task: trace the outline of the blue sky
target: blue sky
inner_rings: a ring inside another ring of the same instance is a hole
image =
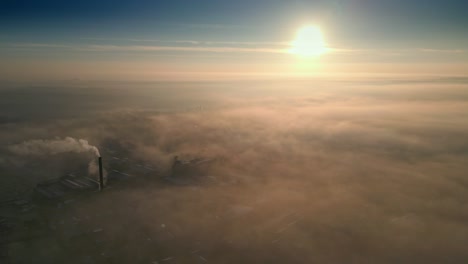
[[[170,39],[183,39],[189,37],[196,37],[214,40],[228,40],[232,39],[245,41],[254,40],[277,41],[288,36],[290,28],[304,21],[318,21],[334,32],[333,36],[336,41],[360,44],[390,40],[394,43],[417,43],[440,35],[440,40],[435,41],[434,45],[453,46],[453,40],[466,42],[468,37],[466,33],[468,2],[459,0],[437,1],[432,0],[422,1],[385,1],[381,0],[321,1],[277,1],[273,0],[255,1],[240,0],[236,1],[217,1],[209,0],[187,1],[176,0],[170,1],[49,1],[7,1],[0,3],[0,18],[3,37],[33,38],[88,37],[106,36],[111,37],[160,37]]]
[[[351,63],[366,62],[425,62],[465,63],[467,56],[464,51],[468,44],[468,15],[468,1],[457,0],[439,1],[432,0],[420,1],[385,0],[315,1],[278,1],[274,0],[254,1],[249,0],[225,1],[204,0],[192,1],[173,0],[169,1],[30,1],[7,1],[0,2],[0,56],[11,61],[23,61],[39,62],[45,58],[70,62],[81,61],[147,61],[146,56],[159,56],[159,60],[177,65],[177,59],[169,60],[168,56],[183,56],[196,58],[183,62],[187,65],[210,61],[210,56],[216,55],[219,59],[212,59],[212,64],[221,63],[241,64],[245,54],[239,54],[230,59],[220,59],[232,53],[251,53],[267,62],[288,60],[273,52],[267,52],[285,46],[293,38],[297,28],[304,24],[312,23],[320,26],[330,47],[337,50],[354,52],[346,55],[331,54],[327,57],[329,62]],[[209,53],[211,47],[215,53],[200,59],[199,55]],[[153,47],[174,47],[177,49],[162,49]],[[264,53],[272,53],[267,59]]]

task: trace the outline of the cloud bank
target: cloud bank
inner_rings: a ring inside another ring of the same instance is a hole
[[[0,135],[4,146],[52,134],[59,136],[70,135],[88,140],[99,147],[109,168],[114,157],[129,162],[113,165],[136,176],[131,184],[117,184],[103,194],[70,205],[67,210],[52,213],[49,221],[58,227],[49,236],[61,241],[72,241],[94,259],[103,258],[111,262],[165,262],[190,263],[207,261],[222,263],[464,263],[468,258],[464,245],[468,242],[468,215],[465,209],[468,198],[468,182],[466,178],[468,149],[468,105],[466,83],[418,83],[366,84],[351,82],[335,84],[302,82],[298,83],[269,84],[249,83],[218,84],[212,89],[200,89],[193,85],[175,88],[172,92],[178,95],[189,93],[195,106],[188,109],[183,98],[169,111],[162,111],[157,104],[145,104],[145,108],[127,107],[116,100],[113,108],[95,112],[92,116],[45,120],[38,124],[28,120],[3,125]],[[170,176],[172,159],[176,155],[185,160],[199,157],[216,159],[197,171],[200,182],[182,186],[170,184],[162,178]],[[96,229],[101,242],[97,243],[92,235],[72,239],[69,229],[92,234]],[[14,157],[6,157],[1,168],[13,178],[22,171],[7,169]],[[155,170],[148,174],[138,174],[137,164],[149,165]],[[56,259],[67,258],[73,252],[65,250],[55,255]],[[163,90],[157,88],[139,92],[146,95],[154,92],[161,96]]]

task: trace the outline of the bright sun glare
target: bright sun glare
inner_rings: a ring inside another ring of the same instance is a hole
[[[327,50],[322,34],[320,29],[316,26],[309,25],[302,28],[298,30],[295,40],[291,44],[291,49],[288,51],[292,54],[298,55],[304,57],[316,57],[324,54]]]

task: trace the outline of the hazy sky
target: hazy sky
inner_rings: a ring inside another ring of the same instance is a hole
[[[437,1],[429,0],[399,1],[368,0],[330,1],[284,1],[268,0],[252,1],[242,0],[234,1],[210,0],[188,1],[49,1],[7,1],[0,2],[0,79],[62,79],[72,78],[95,79],[143,79],[148,80],[190,78],[218,78],[245,76],[306,76],[343,74],[348,75],[361,74],[385,75],[392,74],[443,75],[463,75],[468,69],[468,34],[466,30],[468,23],[468,2],[460,0]],[[298,27],[312,23],[321,28],[330,52],[320,57],[306,60],[285,52],[294,38]]]

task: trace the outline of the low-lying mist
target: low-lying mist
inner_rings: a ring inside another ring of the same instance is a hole
[[[147,164],[155,168],[153,173],[135,176],[126,183],[118,183],[103,192],[73,203],[66,208],[52,213],[49,221],[57,228],[52,231],[68,245],[42,258],[55,261],[65,255],[75,254],[76,264],[92,259],[97,263],[433,263],[465,263],[468,259],[466,248],[468,241],[468,161],[468,85],[446,81],[447,82],[377,83],[349,82],[234,83],[224,84],[184,84],[180,87],[148,84],[132,90],[93,87],[82,101],[63,95],[63,100],[74,105],[70,116],[65,103],[61,109],[46,110],[39,120],[25,112],[16,116],[14,111],[0,126],[1,154],[0,158],[1,188],[5,197],[14,194],[28,195],[37,182],[67,174],[90,160],[79,153],[61,153],[50,151],[43,155],[24,155],[24,142],[51,142],[69,137],[86,140],[100,149],[106,166],[114,158],[125,158],[136,164]],[[172,162],[176,155],[184,159],[201,157],[215,160],[203,168],[199,177],[210,180],[179,186],[163,180],[171,175]],[[97,239],[68,239],[69,227],[99,235]],[[80,116],[79,107],[98,105],[90,114]],[[39,100],[33,106],[39,111],[48,104]],[[131,103],[119,96],[132,93]],[[114,92],[108,99],[103,91]]]

